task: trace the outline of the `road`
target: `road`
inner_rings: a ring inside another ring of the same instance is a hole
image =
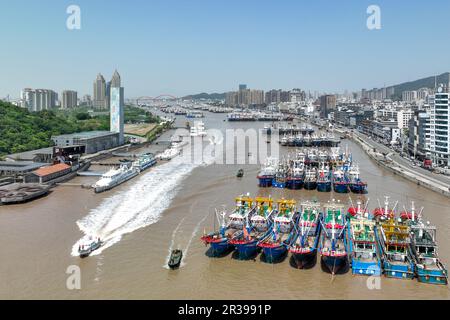
[[[410,161],[402,157],[392,149],[384,145],[373,140],[366,135],[359,132],[354,131],[353,134],[359,137],[372,147],[373,147],[378,151],[385,154],[390,154],[388,157],[398,164],[413,172],[429,179],[433,181],[433,180],[440,183],[450,187],[450,177],[440,174],[436,174],[429,171],[418,166],[413,166]]]

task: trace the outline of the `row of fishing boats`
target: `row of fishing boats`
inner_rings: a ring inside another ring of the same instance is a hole
[[[398,215],[396,209],[398,202],[391,209],[387,197],[384,206],[377,207],[371,214],[368,209],[369,200],[364,204],[360,199],[354,204],[350,199],[350,206],[346,211],[344,205],[334,200],[323,205],[315,201],[304,201],[297,206],[297,201],[283,198],[276,201],[271,198],[260,197],[252,198],[248,195],[243,195],[236,198],[235,209],[229,214],[224,210],[215,212],[215,221],[219,229],[207,235],[206,230],[201,240],[209,247],[207,254],[212,257],[222,257],[232,252],[235,258],[244,260],[256,258],[261,252],[261,261],[268,263],[280,263],[290,254],[290,264],[297,269],[308,269],[316,266],[319,254],[322,270],[334,275],[345,273],[351,269],[354,275],[382,276],[404,279],[417,279],[421,282],[435,284],[448,284],[447,270],[438,257],[436,238],[436,228],[423,220],[423,208],[417,214],[413,203],[409,211],[405,210]]]
[[[333,170],[327,162],[321,162],[318,167],[311,165],[305,165],[305,160],[296,158],[295,160],[286,160],[278,161],[275,159],[268,159],[266,163],[258,174],[259,187],[266,188],[266,187],[285,188],[294,190],[298,190],[303,188],[307,190],[316,190],[320,192],[330,192],[333,190],[337,193],[347,193],[352,192],[358,194],[366,194],[368,190],[367,182],[363,181],[361,177],[359,166],[348,161],[344,165],[336,166]]]
[[[341,143],[341,139],[336,137],[332,134],[328,133],[321,133],[320,135],[315,133],[309,134],[302,134],[286,134],[280,138],[279,142],[282,146],[293,147],[336,147]]]

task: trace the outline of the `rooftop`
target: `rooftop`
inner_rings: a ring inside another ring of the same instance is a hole
[[[43,148],[24,152],[7,155],[6,158],[13,160],[32,161],[33,161],[36,156],[42,154],[47,154],[52,155],[53,153],[53,147],[46,147],[48,148]]]
[[[62,135],[52,136],[52,140],[53,138],[64,139],[86,139],[100,137],[113,135],[118,133],[107,131],[88,131],[86,132],[82,132],[70,134]]]
[[[33,172],[36,175],[41,177],[45,176],[71,168],[69,165],[63,163],[59,163],[61,164],[58,164],[46,167],[41,168]]]
[[[46,163],[38,163],[30,161],[0,161],[0,171],[17,171],[15,172],[30,171],[35,170],[44,166],[49,165]]]

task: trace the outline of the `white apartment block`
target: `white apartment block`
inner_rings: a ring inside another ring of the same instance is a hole
[[[410,109],[406,109],[404,110],[398,110],[397,113],[397,118],[398,128],[401,129],[406,129],[408,128],[410,119],[414,116],[414,111],[413,111]]]
[[[24,88],[21,93],[21,106],[28,109],[30,111],[34,112],[51,109],[56,107],[57,102],[58,98],[58,94],[52,90],[44,89],[36,89]]]
[[[450,111],[449,96],[448,89],[444,87],[439,87],[436,93],[430,97],[430,149],[432,160],[435,165],[450,166],[450,151],[449,146],[450,142],[450,138],[449,134],[450,130],[449,123]]]

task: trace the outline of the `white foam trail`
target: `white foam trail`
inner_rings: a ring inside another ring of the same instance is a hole
[[[79,245],[86,242],[90,236],[101,238],[104,244],[101,248],[93,252],[92,255],[99,255],[105,250],[121,240],[123,235],[155,223],[159,220],[160,216],[164,210],[168,208],[172,200],[176,194],[182,181],[192,170],[200,165],[191,163],[182,157],[177,157],[170,162],[153,168],[147,173],[145,173],[140,177],[126,190],[116,194],[111,197],[106,199],[96,208],[90,211],[89,215],[77,222],[78,227],[86,235],[73,245],[71,254],[78,257],[78,251]],[[212,163],[213,159],[208,159],[202,164],[206,165]]]
[[[163,266],[164,268],[169,269],[168,264],[171,255],[175,244],[175,238],[178,231],[185,219],[185,217],[184,217],[177,226],[174,230],[172,234],[171,242],[168,251],[168,256],[166,257],[166,261],[164,266]]]
[[[183,257],[181,262],[181,266],[185,266],[185,260],[188,254],[192,241],[198,232],[200,227],[204,222],[209,215],[209,214],[210,213],[206,214],[204,218],[201,220],[199,222],[195,227],[193,231],[186,247],[184,251]]]

